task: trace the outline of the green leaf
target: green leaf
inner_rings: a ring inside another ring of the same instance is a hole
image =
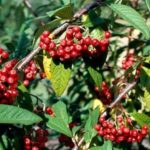
[[[69,0],[61,0],[63,3],[64,4],[66,5],[71,3],[71,1]]]
[[[150,0],[145,0],[147,6],[149,11],[150,11]]]
[[[36,41],[39,37],[43,31],[47,30],[52,31],[54,29],[61,23],[62,19],[58,18],[60,19],[56,19],[40,27],[39,28],[36,33],[35,36],[34,41],[34,45]]]
[[[104,24],[104,20],[103,20],[95,13],[96,12],[92,10],[87,14],[82,16],[82,21],[84,26],[89,27],[94,27],[99,25]]]
[[[96,136],[97,135],[97,131],[95,129],[91,129],[91,130],[85,132],[84,137],[85,142],[87,143],[91,142],[92,138]]]
[[[63,66],[65,65],[58,63],[60,64],[56,64],[52,61],[50,65],[51,75],[51,79],[52,85],[57,95],[60,96],[62,95],[68,85],[71,75],[71,69],[68,67]]]
[[[112,150],[113,149],[112,144],[110,141],[104,141],[104,144],[102,146],[98,146],[90,148],[90,150]]]
[[[147,125],[150,127],[150,117],[147,115],[142,113],[138,113],[137,112],[129,114],[136,120],[138,124],[142,126],[146,124]]]
[[[88,67],[88,71],[91,77],[96,85],[97,86],[100,88],[102,81],[102,77],[100,73],[101,72],[99,72],[95,69],[91,67]]]
[[[91,142],[92,139],[95,135],[96,137],[97,132],[95,131],[94,127],[98,120],[99,114],[99,108],[97,107],[96,109],[91,112],[90,112],[87,122],[86,122],[84,130],[85,130],[84,138],[86,143]]]
[[[31,125],[35,123],[37,123],[41,121],[42,121],[41,117],[40,117],[33,113],[27,110],[21,108],[15,107],[17,106],[13,106],[2,104],[0,106],[0,123],[3,124],[18,124],[27,125]]]
[[[9,149],[9,144],[8,137],[6,135],[2,135],[0,138],[0,150],[5,150]]]
[[[101,150],[101,146],[98,146],[90,148],[90,150]]]
[[[72,132],[74,136],[79,130],[80,130],[81,126],[76,126],[72,128]]]
[[[146,45],[148,46],[144,47],[142,51],[143,51],[143,55],[146,56],[150,56],[150,45]]]
[[[142,67],[142,68],[140,72],[140,83],[142,87],[146,87],[147,90],[150,90],[150,69],[145,67]]]
[[[113,146],[112,148],[112,144],[111,141],[107,140],[109,141],[104,141],[103,148],[103,150],[112,150]]]
[[[69,125],[70,121],[69,117],[67,113],[66,106],[63,102],[60,101],[58,102],[55,104],[54,104],[52,108],[54,112],[55,116],[53,117],[49,115],[47,115],[45,116],[49,119],[48,120],[47,126],[54,130],[56,130],[56,131],[66,135],[70,137],[72,137],[72,133],[70,129],[68,123]]]
[[[66,5],[63,7],[56,9],[57,10],[47,12],[47,14],[49,17],[56,16],[57,16],[63,19],[72,19],[73,15],[73,8],[71,4],[67,4],[69,5]]]
[[[145,20],[142,17],[137,11],[130,7],[125,5],[117,4],[113,4],[109,6],[111,7],[110,8],[115,12],[121,17],[125,20],[132,26],[140,30],[144,35],[148,40],[150,37],[150,30],[146,23],[145,24]]]
[[[143,101],[144,101],[145,105],[146,108],[150,109],[150,95],[149,91],[148,91],[145,89]]]
[[[102,29],[98,28],[95,28],[95,30],[94,28],[90,34],[91,37],[99,39],[102,39],[104,36]]]

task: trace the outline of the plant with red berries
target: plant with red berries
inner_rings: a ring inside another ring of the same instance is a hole
[[[0,40],[0,150],[12,149],[13,150],[50,150],[55,149],[86,150],[88,149],[93,150],[106,149],[106,147],[110,150],[116,149],[120,150],[129,149],[148,149],[149,139],[150,117],[150,108],[149,104],[150,92],[150,68],[149,46],[150,32],[149,27],[146,23],[148,19],[149,4],[146,0],[146,5],[141,1],[110,1],[96,0],[86,5],[87,1],[64,0],[48,2],[44,0],[37,3],[32,0],[23,0],[23,3],[11,1],[9,5],[3,0],[0,4],[0,15],[0,31],[1,35]]]

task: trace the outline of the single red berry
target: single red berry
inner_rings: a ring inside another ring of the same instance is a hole
[[[41,34],[45,37],[47,37],[51,34],[50,33],[49,31],[45,31]]]
[[[53,111],[51,107],[46,107],[46,108],[45,112],[49,114],[50,115],[54,114],[53,113]]]
[[[98,124],[96,124],[94,128],[95,128],[95,130],[99,131],[101,128],[102,127]]]
[[[105,119],[104,117],[100,117],[99,122],[102,123],[106,120]]]
[[[74,32],[76,33],[80,32],[80,27],[78,26],[74,26],[73,29]]]
[[[34,147],[33,145],[32,150],[40,150],[39,147],[35,146]]]
[[[82,39],[82,33],[79,32],[75,34],[75,38],[79,40]]]
[[[9,57],[9,53],[7,51],[3,51],[1,55],[2,55],[2,58],[7,59]]]
[[[26,137],[24,140],[25,145],[28,146],[32,143],[31,142],[30,138]]]
[[[29,84],[29,80],[24,80],[23,83],[24,86],[28,86]]]
[[[110,38],[111,34],[109,31],[106,31],[105,34],[105,38]]]

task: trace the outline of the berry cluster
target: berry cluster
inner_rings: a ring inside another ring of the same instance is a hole
[[[17,71],[12,68],[16,65],[17,61],[16,60],[12,60],[6,63],[5,64],[1,70],[0,68],[0,104],[12,104],[16,98],[18,94],[17,85],[18,87],[18,78]]]
[[[122,61],[122,68],[125,70],[129,69],[134,63],[134,52],[130,52],[126,57],[125,60]]]
[[[36,61],[31,60],[28,65],[24,68],[23,73],[24,71],[24,79],[23,84],[26,86],[28,86],[30,82],[30,81],[34,80],[37,73],[39,69],[38,68],[35,62]]]
[[[65,143],[63,144],[67,147],[73,148],[74,147],[74,143],[73,143],[71,138],[66,136],[67,135],[62,135],[64,134],[60,135],[59,139],[58,137],[60,143]],[[74,123],[70,123],[69,125],[70,129],[71,129],[78,124]]]
[[[89,58],[95,57],[101,55],[101,53],[106,51],[109,44],[110,32],[105,32],[105,38],[101,40],[96,39],[89,36],[87,37],[83,37],[81,30],[79,26],[74,26],[74,27],[67,29],[65,39],[62,39],[58,45],[56,46],[55,42],[48,36],[50,36],[50,32],[46,31],[44,31],[42,35],[40,37],[40,43],[39,45],[40,47],[48,52],[52,58],[57,58],[63,61],[71,60],[80,57],[85,57],[87,56]]]
[[[0,49],[0,64],[9,57],[9,53],[3,49],[1,47]]]
[[[126,121],[127,126],[123,123],[123,119],[120,118],[120,120],[117,128],[111,121],[104,120],[106,119],[102,117],[99,119],[99,123],[95,125],[95,130],[96,130],[98,135],[103,137],[107,140],[115,141],[115,142],[119,143],[125,141],[129,143],[134,142],[141,142],[145,137],[148,133],[148,128],[145,124],[142,128],[143,129],[130,129],[131,124],[131,120],[129,117]]]
[[[107,105],[111,103],[112,101],[113,96],[106,82],[102,82],[101,89],[102,87],[102,89],[100,92],[98,87],[95,87],[95,91],[97,94],[99,98],[103,103],[105,105]]]
[[[44,130],[40,128],[38,129],[33,131],[32,129],[32,133],[31,131],[30,135],[25,136],[24,139],[24,150],[40,150],[44,148],[45,146],[45,144],[48,140],[47,135],[48,137],[48,131],[46,130]]]

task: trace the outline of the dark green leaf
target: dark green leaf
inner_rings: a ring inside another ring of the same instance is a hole
[[[72,19],[73,15],[73,8],[71,4],[67,4],[69,5],[66,5],[63,7],[56,9],[57,10],[47,12],[47,14],[49,17],[56,16],[57,16],[63,19]]]
[[[84,138],[86,143],[90,142],[94,136],[96,136],[97,133],[94,128],[94,125],[97,123],[99,115],[99,108],[97,107],[96,109],[91,112],[90,112],[87,122],[86,120],[85,129],[84,127],[85,131]]]
[[[149,69],[150,71],[150,69],[146,68],[147,67],[142,67],[140,74],[140,83],[142,87],[146,87],[147,90],[150,90],[150,76],[148,72],[150,72]]]
[[[146,23],[145,24],[145,20],[142,17],[137,11],[130,7],[125,5],[117,4],[113,4],[109,6],[111,7],[110,8],[114,11],[121,17],[129,23],[129,24],[138,29],[142,32],[147,39],[149,39],[150,37],[150,30]]]
[[[62,102],[61,101],[57,102],[57,103],[53,105],[53,108],[52,106],[55,116],[56,117],[54,117],[47,115],[45,116],[49,119],[48,120],[47,126],[54,130],[56,130],[56,131],[66,135],[70,137],[72,137],[72,135],[71,131],[69,127],[70,120],[68,114],[67,115],[66,105]]]
[[[40,27],[36,33],[34,41],[34,45],[36,41],[37,40],[43,31],[47,30],[51,31],[57,27],[60,23],[62,19],[58,18],[60,19],[56,19]]]
[[[57,64],[57,65],[52,61],[50,68],[51,72],[51,79],[52,85],[55,91],[58,96],[61,96],[67,87],[71,76],[71,69],[69,67],[67,68],[68,67],[64,68],[66,67],[62,64]]]
[[[150,0],[145,0],[147,6],[149,11],[150,11]]]
[[[8,139],[6,135],[2,135],[0,138],[0,150],[5,150],[9,149],[9,144]]]
[[[96,86],[100,87],[102,82],[102,77],[100,73],[101,72],[99,72],[95,69],[91,67],[90,68],[89,66],[88,71]]]
[[[40,117],[33,113],[27,110],[13,106],[1,104],[0,107],[0,123],[5,124],[16,124],[29,125],[33,125],[31,124],[37,123],[43,120]]]
[[[82,17],[82,21],[84,25],[84,26],[89,27],[94,27],[98,25],[100,25],[104,23],[104,19],[103,21],[95,12],[91,10],[87,15],[83,15]]]

